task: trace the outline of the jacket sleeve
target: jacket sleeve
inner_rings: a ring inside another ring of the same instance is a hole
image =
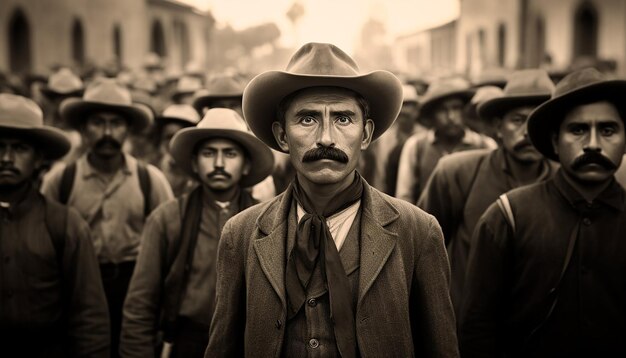
[[[151,180],[151,184],[152,188],[151,193],[151,205],[153,209],[158,207],[159,205],[168,201],[174,198],[173,192],[171,187],[164,174],[157,168],[152,165],[148,165],[147,167]]]
[[[154,357],[160,309],[160,303],[163,287],[163,261],[165,257],[167,235],[166,224],[166,219],[172,221],[179,220],[174,213],[165,213],[166,207],[160,207],[149,216],[142,234],[141,245],[135,269],[130,283],[123,310],[123,320],[120,341],[120,352],[123,357]]]
[[[246,256],[240,239],[236,244],[233,232],[232,220],[229,220],[224,227],[218,248],[217,261],[216,307],[211,325],[209,342],[204,358],[223,357],[243,357],[246,309],[245,298],[246,288],[245,284],[244,263]]]
[[[415,175],[417,162],[417,146],[419,137],[414,135],[406,141],[402,149],[399,161],[395,197],[404,200],[413,204],[415,203],[414,192],[418,180]]]
[[[502,213],[494,202],[488,209],[478,223],[474,231],[467,270],[465,289],[466,295],[461,315],[459,334],[461,351],[464,357],[500,357],[502,353],[502,341],[499,336],[502,329],[503,303],[507,301],[506,296],[506,278],[509,277],[507,246],[508,238],[511,233]]]
[[[108,309],[99,271],[98,263],[90,237],[88,225],[74,209],[69,208],[68,212],[67,231],[63,256],[63,276],[67,286],[64,289],[69,297],[68,312],[68,334],[72,356],[81,357],[109,357],[110,343],[110,326]]]
[[[422,241],[423,245],[416,245],[416,257],[411,294],[411,324],[413,328],[413,339],[416,356],[425,357],[459,357],[455,318],[449,292],[450,270],[441,230],[434,217],[429,217],[428,237]]]

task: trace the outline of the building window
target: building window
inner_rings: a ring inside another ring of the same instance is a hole
[[[116,60],[118,64],[122,64],[123,62],[122,40],[122,36],[121,29],[119,24],[116,24],[113,29],[113,51],[116,58]]]
[[[498,50],[498,56],[497,60],[500,67],[504,67],[505,65],[506,49],[506,28],[505,24],[500,24],[498,27],[498,36],[497,34],[498,42],[497,46]]]
[[[596,57],[597,53],[598,31],[598,13],[594,6],[588,1],[583,1],[575,12],[574,25],[574,59],[584,56]]]
[[[9,55],[9,67],[11,72],[18,74],[23,74],[31,72],[32,66],[30,36],[30,28],[26,17],[22,11],[20,9],[15,10],[9,21],[8,33]]]
[[[184,21],[180,20],[175,20],[173,25],[176,41],[179,45],[180,55],[180,62],[181,66],[184,66],[190,61],[191,57],[189,38],[189,34],[188,30],[187,25]]]
[[[486,60],[487,56],[486,51],[486,37],[485,30],[481,28],[478,32],[479,59],[480,63],[480,68],[483,68],[486,64]]]
[[[165,40],[163,25],[158,19],[152,22],[151,35],[150,50],[155,53],[161,57],[166,57],[167,54]]]
[[[73,23],[71,32],[72,44],[72,58],[75,64],[82,66],[85,61],[85,56],[84,35],[82,23],[76,18]]]

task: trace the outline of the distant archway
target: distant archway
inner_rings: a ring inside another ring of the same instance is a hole
[[[122,35],[120,25],[116,24],[113,29],[113,52],[119,64],[123,64]]]
[[[599,21],[598,16],[598,12],[591,2],[585,1],[580,4],[575,13],[574,22],[574,59],[584,56],[595,57],[597,56],[598,35],[598,25]]]
[[[25,15],[21,9],[17,9],[10,18],[7,35],[8,35],[9,53],[9,67],[11,72],[18,74],[31,73],[32,67],[30,31],[30,27]]]
[[[166,46],[163,25],[159,20],[154,20],[152,24],[151,35],[150,50],[158,55],[163,58],[167,55],[167,51]]]
[[[71,32],[72,46],[72,58],[74,62],[78,65],[83,65],[85,61],[85,52],[84,33],[82,24],[79,19],[75,19],[73,23]]]

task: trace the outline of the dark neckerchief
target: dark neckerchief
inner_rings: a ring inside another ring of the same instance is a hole
[[[330,306],[330,319],[333,324],[336,341],[341,357],[346,358],[356,357],[356,335],[351,291],[349,281],[339,255],[337,248],[327,225],[326,218],[347,208],[361,199],[364,186],[361,176],[355,171],[355,179],[347,188],[336,196],[322,213],[317,213],[311,199],[306,194],[300,185],[296,177],[293,187],[293,197],[306,213],[301,219],[297,227],[295,244],[288,256],[286,275],[286,288],[289,304],[289,318],[295,316],[303,305],[307,297],[306,291],[315,268],[319,263],[323,279],[328,290]]]

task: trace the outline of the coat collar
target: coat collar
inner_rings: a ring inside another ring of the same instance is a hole
[[[398,234],[384,228],[399,218],[399,210],[381,193],[366,183],[362,198],[361,239],[361,258],[359,278],[359,304],[377,277],[395,247]],[[285,307],[286,303],[285,282],[284,284],[286,260],[285,254],[289,212],[292,202],[292,189],[291,184],[285,192],[277,197],[266,206],[257,219],[256,224],[262,234],[253,244],[263,271]]]

